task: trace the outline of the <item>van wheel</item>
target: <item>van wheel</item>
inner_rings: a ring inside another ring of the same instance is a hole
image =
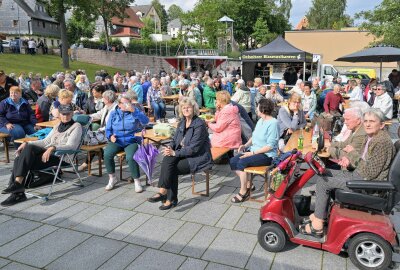
[[[392,249],[389,243],[380,237],[374,234],[370,233],[363,233],[358,235],[357,235],[352,239],[350,241],[348,249],[348,253],[351,260],[354,265],[360,269],[375,269],[373,270],[387,269],[391,265],[392,259]]]
[[[275,223],[269,222],[268,223],[264,223],[260,228],[258,232],[258,240],[261,246],[266,250],[270,252],[278,252],[282,250],[285,246],[287,239],[285,231],[283,230],[281,226]]]

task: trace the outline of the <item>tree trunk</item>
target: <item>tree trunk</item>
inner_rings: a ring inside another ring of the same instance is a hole
[[[69,61],[68,50],[69,46],[67,36],[67,31],[66,26],[64,5],[63,1],[59,1],[59,5],[58,8],[60,19],[59,24],[60,22],[61,37],[61,41],[62,45],[61,49],[62,57],[62,64],[64,69],[68,69],[69,67]]]
[[[105,32],[106,47],[106,51],[108,51],[109,46],[109,42],[108,27],[108,23],[106,19],[104,18],[106,17],[102,17],[103,19],[104,26]]]

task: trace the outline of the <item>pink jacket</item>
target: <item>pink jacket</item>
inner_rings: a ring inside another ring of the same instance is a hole
[[[211,138],[211,143],[212,147],[227,147],[232,149],[237,148],[242,144],[241,133],[241,128],[239,111],[238,107],[228,104],[221,111],[217,111],[215,117],[216,123],[211,123],[207,126],[213,131]]]

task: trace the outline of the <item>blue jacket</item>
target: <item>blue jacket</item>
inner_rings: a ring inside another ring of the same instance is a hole
[[[149,120],[146,115],[137,108],[136,107],[134,112],[123,111],[116,107],[116,109],[110,112],[110,116],[106,125],[106,136],[109,141],[112,135],[115,135],[117,139],[115,143],[122,147],[125,147],[133,143],[141,143],[141,137],[136,137],[134,133],[141,131],[143,126],[147,124]]]
[[[144,101],[143,94],[143,89],[142,85],[138,82],[136,84],[132,86],[132,88],[136,93],[138,97],[138,102],[139,104],[143,104],[143,99]]]
[[[0,102],[0,128],[5,127],[7,123],[18,124],[22,126],[30,124],[34,125],[38,122],[35,117],[35,114],[32,109],[31,106],[25,99],[21,98],[21,104],[18,110],[13,104],[11,98],[7,98]]]
[[[143,94],[143,103],[147,103],[147,94],[148,90],[151,85],[151,82],[147,81],[146,81],[142,84]]]
[[[211,146],[207,129],[205,122],[199,117],[195,116],[192,121],[189,127],[184,134],[186,124],[186,120],[184,118],[179,124],[177,130],[171,143],[170,144],[171,147],[175,152],[176,157],[187,158],[190,168],[191,173],[202,171],[206,169],[210,169],[213,164],[211,152]],[[181,148],[180,146],[182,141],[183,145]]]
[[[79,108],[84,110],[86,107],[87,100],[88,98],[86,93],[77,88],[74,92],[74,97],[76,93],[76,98],[75,105],[79,107]]]

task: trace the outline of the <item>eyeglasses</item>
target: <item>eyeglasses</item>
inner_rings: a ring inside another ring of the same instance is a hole
[[[376,90],[383,90],[383,88],[376,88]]]
[[[377,90],[377,88],[375,87],[373,87],[372,90]]]

